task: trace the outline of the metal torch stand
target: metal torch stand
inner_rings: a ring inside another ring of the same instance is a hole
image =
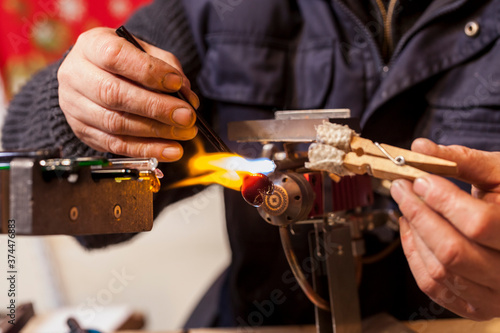
[[[314,230],[309,234],[310,254],[318,264],[312,271],[313,287],[318,294],[329,301],[331,312],[315,307],[316,325],[317,333],[410,333],[415,332],[386,314],[375,315],[362,321],[361,320],[355,261],[353,250],[352,228],[356,229],[341,211],[333,214],[333,201],[331,183],[327,174],[323,173],[322,190],[324,211],[332,213],[325,214],[323,220],[309,221],[314,223]],[[356,246],[358,256],[363,252]]]
[[[359,301],[356,278],[356,271],[352,247],[351,229],[349,224],[337,222],[341,221],[335,213],[329,213],[325,215],[323,223],[315,223],[314,232],[310,234],[310,249],[312,258],[324,259],[318,260],[320,268],[312,271],[313,287],[320,295],[329,300],[331,313],[315,307],[317,333],[361,333],[362,331]],[[322,177],[323,206],[325,212],[333,212],[333,198],[331,182],[327,174],[323,172]]]
[[[312,272],[313,286],[317,293],[329,300],[331,312],[315,307],[317,333],[362,333],[359,303],[357,288],[355,267],[351,241],[351,233],[349,225],[329,225],[325,223],[320,225],[315,224],[315,231],[310,233],[310,250],[311,258],[316,258],[318,265]]]

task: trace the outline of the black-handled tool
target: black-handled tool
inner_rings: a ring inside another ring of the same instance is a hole
[[[230,149],[211,127],[210,127],[180,90],[177,92],[177,96],[192,106],[196,113],[197,118],[196,123],[198,129],[202,134],[213,146],[218,152],[224,152],[233,153]],[[120,26],[116,31],[117,35],[124,38],[135,46],[142,51],[146,52],[144,49],[137,41],[128,31],[124,26]]]

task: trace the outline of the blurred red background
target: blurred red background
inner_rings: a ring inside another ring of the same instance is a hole
[[[100,0],[96,1],[76,0],[0,0],[0,72],[7,98],[10,99],[20,88],[33,73],[59,58],[76,40],[79,34],[91,28],[98,26],[118,27],[139,7],[148,3],[153,0]]]

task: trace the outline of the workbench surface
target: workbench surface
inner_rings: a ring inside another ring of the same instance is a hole
[[[500,332],[500,318],[485,322],[478,322],[462,319],[450,319],[442,320],[420,321],[408,322],[402,323],[407,327],[416,332],[421,333],[496,333]],[[315,326],[293,326],[291,327],[272,327],[229,329],[195,329],[187,331],[180,330],[174,331],[121,331],[118,333],[315,333]]]

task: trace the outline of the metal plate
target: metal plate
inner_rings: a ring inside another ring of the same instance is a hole
[[[315,126],[322,124],[325,120],[333,123],[344,124],[359,132],[359,120],[356,118],[319,118],[317,119],[295,119],[273,120],[260,120],[250,121],[232,122],[228,124],[228,136],[229,140],[240,142],[311,142],[316,140],[316,131]]]
[[[320,110],[291,110],[279,111],[275,112],[275,120],[298,119],[327,119],[350,118],[351,116],[350,109],[322,109]]]
[[[32,199],[33,193],[33,167],[35,163],[33,159],[27,158],[14,158],[10,164],[10,193],[9,197],[10,201],[10,212],[16,212],[14,219],[11,214],[10,218],[16,221],[16,233],[23,234],[32,234],[32,229],[33,203]]]
[[[16,220],[16,232],[20,234],[45,235],[61,234],[72,235],[81,235],[119,233],[131,233],[151,230],[153,222],[153,194],[150,190],[150,181],[125,180],[119,183],[112,179],[93,180],[90,171],[89,167],[82,167],[79,171],[78,179],[72,183],[65,177],[54,178],[50,180],[43,179],[41,168],[36,164],[30,171],[18,169],[25,172],[19,178],[10,176],[10,207],[9,218]],[[16,163],[11,163],[11,172],[15,173],[18,168]]]

